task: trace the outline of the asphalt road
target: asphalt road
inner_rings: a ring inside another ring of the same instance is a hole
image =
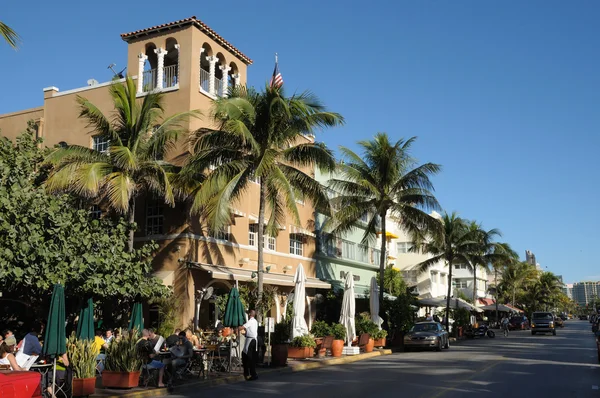
[[[547,335],[532,336],[528,331],[511,332],[506,339],[500,334],[494,339],[485,338],[460,342],[441,352],[420,352],[400,353],[346,365],[296,373],[264,374],[256,381],[220,386],[200,391],[194,391],[178,397],[212,396],[233,398],[238,397],[257,397],[284,396],[288,398],[404,396],[418,398],[447,398],[477,396],[510,398],[521,397],[533,398],[542,397],[600,397],[600,372],[594,339],[589,321],[570,320],[565,323],[565,327],[557,330],[557,336]]]

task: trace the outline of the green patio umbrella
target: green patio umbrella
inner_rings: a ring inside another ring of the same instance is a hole
[[[77,326],[77,337],[82,340],[94,340],[95,335],[94,330],[94,306],[93,301],[90,297],[85,306],[81,310]]]
[[[41,355],[53,357],[54,361],[53,376],[53,391],[56,391],[56,358],[66,352],[66,340],[65,323],[66,321],[65,308],[64,287],[60,284],[55,284],[52,295],[49,312],[44,335],[44,341]]]
[[[238,290],[235,286],[230,291],[227,303],[223,321],[223,325],[226,327],[231,327],[235,328],[241,326],[245,323],[245,313],[243,304],[240,299]]]
[[[136,302],[133,306],[129,326],[129,330],[136,329],[140,334],[144,327],[143,313],[142,308],[142,302]]]

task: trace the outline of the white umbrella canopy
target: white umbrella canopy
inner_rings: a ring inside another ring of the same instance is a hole
[[[381,326],[383,322],[379,315],[379,290],[376,278],[372,276],[370,287],[370,309],[371,319],[379,328],[381,331]]]
[[[307,325],[304,317],[305,315],[305,290],[306,278],[302,264],[298,264],[294,278],[295,287],[293,305],[292,334],[292,338],[309,334]]]
[[[352,272],[349,271],[347,274],[344,287],[344,292],[339,323],[345,327],[346,331],[346,336],[347,344],[349,347],[356,336],[355,323],[355,304],[354,281]]]

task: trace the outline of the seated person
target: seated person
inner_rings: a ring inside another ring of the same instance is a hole
[[[154,349],[154,345],[150,339],[150,335],[149,330],[145,329],[142,332],[142,336],[141,340],[137,343],[138,351],[145,365],[148,370],[155,369],[159,369],[158,387],[165,387],[163,380],[164,375],[165,365],[161,362],[154,359],[157,354],[155,353]]]
[[[114,337],[112,329],[107,329],[105,333],[104,342],[105,340],[105,346],[107,347],[114,339]]]
[[[66,377],[68,368],[69,366],[69,362],[68,357],[66,353],[57,358],[56,367],[56,377],[57,383],[60,381],[64,381]],[[50,396],[53,396],[53,392],[52,385],[51,385],[46,388]]]
[[[155,333],[155,331],[153,328],[149,328],[151,329],[148,329],[149,335],[149,339],[152,343],[154,348],[158,342],[161,336]]]
[[[187,329],[185,333],[186,339],[191,343],[193,347],[199,347],[200,345],[200,343],[198,337],[194,334],[193,334],[191,330]]]
[[[24,370],[18,364],[15,357],[12,352],[12,351],[6,343],[2,343],[0,346],[0,365],[9,365],[11,370],[18,371]]]
[[[167,345],[169,348],[177,345],[179,341],[179,335],[181,331],[178,327],[171,336],[167,337],[166,341]]]
[[[23,341],[22,349],[24,354],[29,355],[40,355],[42,348],[37,335],[41,332],[41,325],[37,323],[33,325],[30,333],[26,335]]]
[[[16,339],[14,335],[12,335],[4,339],[4,343],[9,346],[10,352],[14,353],[17,344]]]
[[[193,356],[193,346],[191,342],[186,338],[186,332],[179,332],[179,341],[177,344],[177,346],[172,348],[171,351],[175,358],[172,362],[173,369],[175,373],[180,369],[185,368]]]
[[[102,331],[98,329],[95,334],[93,345],[94,351],[97,357],[96,358],[98,362],[97,368],[100,374],[101,374],[104,368],[104,362],[103,362],[106,358],[105,354],[100,351],[107,347],[105,342],[102,336]]]

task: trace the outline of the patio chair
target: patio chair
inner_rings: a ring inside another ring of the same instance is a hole
[[[158,375],[159,369],[153,368],[149,368],[147,364],[143,364],[141,370],[140,377],[140,381],[139,385],[147,388],[151,384],[158,386]]]
[[[326,356],[328,352],[331,353],[332,345],[333,345],[334,337],[332,336],[327,336],[323,338],[323,343],[322,347],[326,350]]]

